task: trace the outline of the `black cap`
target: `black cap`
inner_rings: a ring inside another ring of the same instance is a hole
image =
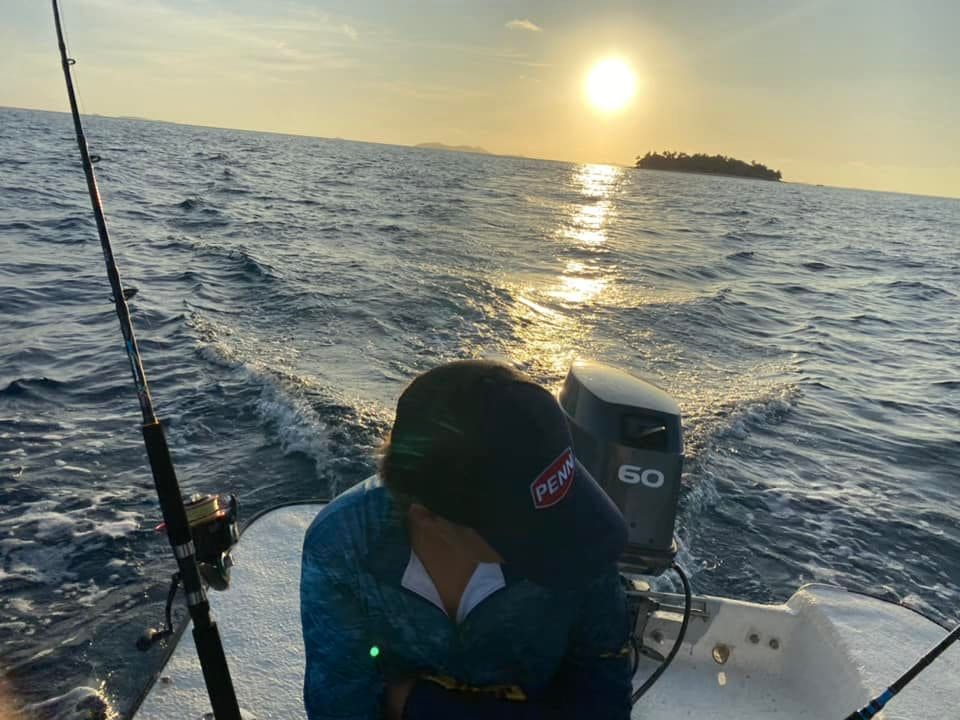
[[[516,573],[546,587],[574,587],[608,568],[621,555],[627,540],[627,527],[617,507],[576,459],[566,418],[553,395],[510,367],[489,361],[472,360],[449,363],[418,376],[401,395],[383,469],[388,486],[412,495],[432,511],[452,521],[472,528],[503,557],[507,566]]]

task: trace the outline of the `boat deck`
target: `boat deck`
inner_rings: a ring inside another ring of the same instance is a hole
[[[783,605],[761,605],[717,598],[697,597],[686,640],[674,663],[632,711],[636,720],[678,720],[682,718],[820,720],[845,717],[879,692],[944,636],[945,630],[908,609],[827,586],[806,586]],[[231,590],[210,596],[215,616],[225,619],[220,626],[241,708],[259,720],[294,720],[306,718],[302,703],[303,655],[299,615],[299,572],[302,537],[321,505],[296,505],[273,510],[252,523],[233,552],[235,561]],[[186,632],[134,717],[138,720],[179,720],[202,717],[210,710],[191,634]],[[923,720],[936,717],[956,717],[960,696],[960,647],[949,650],[878,716],[881,720]],[[653,615],[644,630],[645,642],[666,654],[679,628],[679,615],[668,607]],[[657,665],[645,657],[637,674],[638,685]]]

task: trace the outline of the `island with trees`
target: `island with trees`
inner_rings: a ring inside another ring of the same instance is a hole
[[[690,155],[680,152],[666,151],[662,153],[650,152],[643,156],[637,156],[635,167],[645,169],[732,176],[777,181],[781,180],[781,173],[755,161],[749,163],[721,155],[710,156],[700,153]]]

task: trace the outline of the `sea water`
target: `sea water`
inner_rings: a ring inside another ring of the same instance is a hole
[[[956,621],[960,604],[960,312],[960,201],[955,200],[480,155],[139,121],[89,118],[86,125],[120,270],[127,287],[144,362],[184,491],[234,492],[246,517],[282,501],[330,496],[370,474],[401,388],[418,372],[455,358],[488,357],[507,360],[555,390],[575,357],[605,361],[651,380],[677,397],[684,414],[687,457],[678,527],[684,564],[696,591],[764,602],[783,601],[803,582],[829,582],[899,600],[943,623]],[[173,560],[165,538],[153,529],[161,519],[139,431],[139,413],[68,115],[0,108],[0,652],[0,673],[33,717],[87,717],[88,709],[127,712],[163,655],[133,647],[145,628],[159,624]]]

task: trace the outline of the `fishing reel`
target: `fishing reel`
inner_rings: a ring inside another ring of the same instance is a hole
[[[239,507],[237,498],[232,495],[194,494],[184,505],[195,550],[195,560],[204,584],[212,589],[220,591],[228,589],[230,580],[230,571],[233,564],[230,552],[239,539],[238,519]],[[137,640],[136,647],[145,652],[157,642],[173,634],[172,608],[175,597],[181,583],[181,576],[178,571],[172,576],[165,607],[165,625],[159,629],[150,628]],[[164,522],[155,529],[160,532],[167,528]]]
[[[184,505],[195,549],[195,557],[201,575],[206,584],[214,590],[223,591],[229,587],[230,573],[233,564],[229,552],[239,539],[238,520],[238,501],[234,495],[209,495],[193,495]]]

